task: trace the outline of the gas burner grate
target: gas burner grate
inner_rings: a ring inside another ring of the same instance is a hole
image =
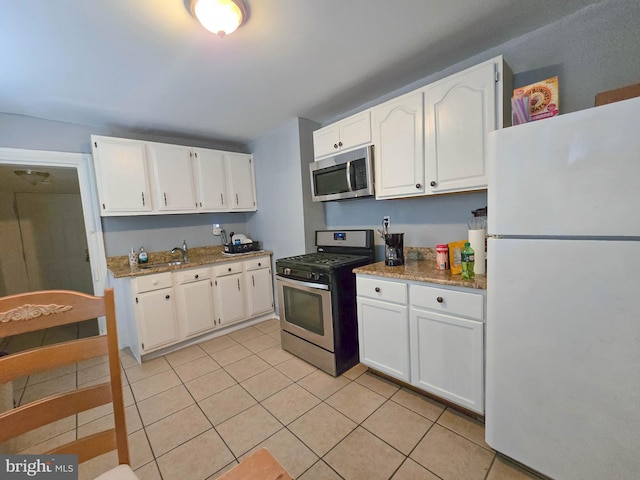
[[[312,253],[309,254],[285,258],[280,260],[280,262],[284,262],[311,265],[337,266],[350,263],[354,261],[362,259],[362,256],[341,254],[321,253]]]

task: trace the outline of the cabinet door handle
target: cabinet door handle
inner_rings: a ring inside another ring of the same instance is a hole
[[[261,262],[260,263],[259,261],[258,266],[261,266]]]
[[[167,205],[167,195],[165,191],[164,193],[164,201],[166,207]]]
[[[142,201],[142,205],[146,207],[145,202],[144,192],[141,192]]]
[[[380,287],[375,287],[375,289],[374,289],[376,293],[380,293],[381,290]]]
[[[230,267],[228,267],[228,271],[231,272],[232,270],[232,268]]]
[[[435,187],[437,183],[435,181],[431,181],[430,184],[431,187]]]
[[[236,199],[236,205],[240,204],[239,203],[239,200],[237,192],[235,195]]]
[[[195,276],[195,279],[198,279],[199,277],[199,276],[197,273]]]
[[[255,287],[255,279],[253,275],[252,276],[252,286]]]
[[[334,144],[334,149],[337,149],[338,148],[338,144],[336,144],[338,143]]]
[[[165,298],[166,299],[170,299],[170,295],[166,295]]]
[[[340,140],[338,143],[338,147],[339,145],[340,147],[344,145],[343,144]]]
[[[417,189],[421,189],[422,187],[423,186],[419,183],[417,183],[416,186]]]
[[[221,199],[221,205],[224,205],[224,200],[222,192],[220,195]]]
[[[241,280],[237,279],[237,284],[239,292],[240,290],[240,281]]]
[[[439,303],[443,303],[444,301],[443,297],[438,296],[436,299],[437,302]]]

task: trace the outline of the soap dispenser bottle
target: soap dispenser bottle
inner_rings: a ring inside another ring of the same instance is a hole
[[[183,260],[186,264],[187,263],[189,262],[188,255],[188,248],[186,242],[186,240],[183,240],[182,248],[183,252]]]
[[[147,253],[144,249],[144,247],[141,247],[140,250],[138,258],[139,259],[139,263],[144,264],[142,263],[147,263],[148,259]]]

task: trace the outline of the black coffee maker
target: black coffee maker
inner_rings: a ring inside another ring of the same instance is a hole
[[[399,266],[404,264],[403,241],[404,233],[395,233],[391,234],[387,233],[384,235],[385,247],[385,265],[392,266]]]
[[[385,265],[392,266],[404,265],[403,242],[404,233],[400,233],[390,234],[388,231],[389,224],[388,217],[384,217],[382,223],[383,230],[378,230],[378,232],[385,242]]]

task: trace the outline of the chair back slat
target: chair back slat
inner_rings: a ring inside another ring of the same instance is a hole
[[[105,304],[101,297],[96,297],[82,293],[63,290],[53,290],[19,294],[0,298],[0,338],[82,321],[103,316],[105,315]]]
[[[112,428],[108,430],[102,431],[55,448],[45,453],[53,455],[60,454],[74,454],[78,455],[78,462],[82,463],[86,461],[115,449],[117,444],[116,439],[116,430]],[[127,462],[120,462],[121,463],[129,463]]]
[[[21,352],[6,356],[0,358],[0,385],[20,377],[87,360],[108,354],[107,336],[96,336],[47,346]]]
[[[110,383],[103,383],[98,385],[50,396],[0,414],[0,423],[5,418],[10,418],[0,433],[0,443],[37,428],[86,410],[111,402],[111,388]]]

